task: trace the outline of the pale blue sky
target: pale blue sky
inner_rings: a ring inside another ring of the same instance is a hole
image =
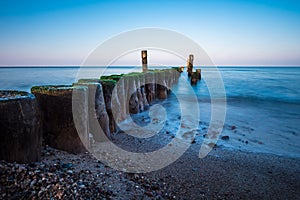
[[[25,0],[0,1],[0,24],[1,28],[0,37],[0,65],[80,65],[89,53],[99,44],[109,38],[122,32],[143,27],[158,27],[176,31],[189,37],[200,45],[208,54],[216,65],[300,65],[300,2],[286,0],[280,1],[272,0],[250,1],[227,0],[169,1],[160,1],[156,0],[146,1],[134,1],[58,0],[45,0],[41,1]],[[136,60],[127,60],[123,65],[136,64]]]

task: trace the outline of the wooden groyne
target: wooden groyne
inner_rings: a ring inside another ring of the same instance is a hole
[[[71,85],[49,85],[35,86],[30,89],[32,94],[13,91],[0,91],[0,106],[1,110],[0,121],[0,132],[1,136],[0,145],[0,158],[12,162],[16,161],[22,163],[40,161],[42,141],[46,145],[72,153],[78,153],[87,151],[93,141],[104,142],[111,139],[113,134],[119,130],[117,124],[125,120],[130,115],[145,111],[157,100],[166,99],[171,90],[172,86],[177,83],[181,72],[183,72],[183,67],[176,67],[168,69],[158,70],[148,70],[147,61],[147,51],[142,51],[143,72],[137,72],[126,74],[121,74],[106,76],[102,76],[97,79],[81,79]],[[195,80],[201,80],[201,70],[193,71],[192,61],[188,67],[188,71],[191,75],[191,83]],[[23,94],[22,98],[4,98],[17,93]],[[191,62],[194,56],[190,57]]]

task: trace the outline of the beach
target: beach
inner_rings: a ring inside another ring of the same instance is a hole
[[[0,193],[0,200],[88,200],[101,199],[124,200],[154,200],[249,199],[253,200],[270,199],[300,199],[300,1],[263,0],[259,1],[181,1],[117,1],[75,0],[27,1],[16,0],[0,2]]]
[[[113,144],[128,152],[140,153],[153,152],[167,146],[174,146],[174,139],[185,139],[177,135],[179,130],[188,124],[188,120],[182,118],[182,106],[189,106],[190,99],[195,93],[200,113],[196,128],[187,131],[187,136],[190,146],[183,154],[168,165],[150,172],[134,173],[125,170],[121,171],[108,166],[127,166],[131,164],[119,155],[107,153],[105,159],[98,160],[89,152],[76,154],[72,154],[43,145],[41,162],[25,164],[8,163],[1,160],[0,198],[5,199],[93,199],[97,198],[104,199],[297,199],[300,195],[300,176],[299,127],[297,123],[299,118],[299,87],[295,84],[298,80],[299,68],[288,69],[276,68],[268,69],[246,68],[242,69],[232,68],[220,69],[226,89],[226,118],[216,144],[210,153],[203,158],[199,158],[199,151],[206,138],[210,124],[211,112],[211,102],[205,79],[200,81],[197,85],[192,87],[192,93],[177,85],[173,86],[172,91],[165,100],[157,100],[151,105],[149,110],[127,116],[144,131],[147,125],[157,125],[159,129],[154,126],[153,130],[156,134],[142,139],[143,131],[138,132],[124,121],[124,130],[119,129],[113,135],[112,140]],[[33,68],[22,69],[24,76],[14,76],[21,69],[2,69],[2,73],[15,79],[3,82],[2,88],[13,88],[27,91],[38,82],[44,84],[70,84],[77,79],[76,74],[78,69],[59,69],[48,68],[35,70],[35,74],[31,74]],[[158,157],[158,163],[163,163],[170,154]],[[244,80],[251,78],[255,73],[255,80],[243,85]],[[179,90],[184,96],[184,102],[175,95]],[[113,68],[111,75],[121,68]],[[186,74],[182,73],[182,80],[187,79]],[[97,147],[100,143],[94,142],[92,145]],[[32,80],[31,76],[40,77]],[[141,161],[141,165],[146,164]]]
[[[70,154],[47,147],[43,151],[42,161],[38,163],[27,164],[11,164],[1,161],[0,166],[1,179],[0,196],[4,199],[47,199],[51,198],[60,199],[92,199],[96,198],[105,199],[298,199],[300,194],[300,160],[262,153],[250,153],[216,148],[205,158],[199,160],[198,153],[199,145],[196,141],[182,157],[167,167],[157,171],[142,174],[121,172],[106,166],[89,154]]]

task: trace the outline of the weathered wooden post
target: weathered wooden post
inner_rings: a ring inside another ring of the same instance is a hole
[[[196,69],[196,72],[198,76],[198,80],[201,80],[201,69]]]
[[[143,50],[141,51],[142,61],[142,68],[143,72],[147,72],[148,71],[147,58],[147,50]]]
[[[187,68],[188,76],[191,76],[193,71],[193,65],[194,55],[192,54],[190,54],[187,62]]]
[[[162,70],[158,71],[157,70],[155,74],[156,78],[156,95],[158,99],[166,99],[167,97],[167,87],[166,83],[165,72]]]
[[[114,80],[105,79],[105,77],[101,77],[101,78],[100,82],[103,88],[103,92],[106,108],[109,119],[109,124],[110,132],[111,134],[116,132],[117,130],[116,123],[114,118],[113,113],[114,106],[112,106],[112,93],[114,88],[116,84],[116,81]]]
[[[155,87],[155,73],[152,71],[147,71],[149,72],[145,73],[145,88],[146,98],[149,105],[150,105],[154,102],[155,98],[155,92],[156,94]]]
[[[83,80],[79,80],[78,84],[77,82],[72,85],[79,86],[86,86],[88,89],[88,111],[89,129],[89,133],[93,135],[93,139],[98,142],[103,142],[107,140],[101,133],[101,129],[104,134],[111,140],[111,136],[109,126],[109,118],[106,109],[102,86],[99,82],[84,82]]]
[[[192,72],[191,79],[191,85],[196,85],[199,79],[198,80],[199,77],[197,73],[198,72]]]
[[[89,147],[88,120],[88,100],[87,96],[88,92],[87,87],[79,86],[74,86],[74,87],[67,85],[61,86],[50,85],[46,86],[36,86],[31,88],[31,92],[35,95],[40,109],[45,142],[50,146],[72,153],[76,153],[85,152]]]
[[[179,68],[179,72],[182,73],[184,70],[184,66],[180,66]]]
[[[26,92],[16,91],[2,91],[1,89],[0,94],[0,160],[5,160],[9,162],[27,163],[40,161],[41,153],[42,136],[41,131],[41,125],[38,107],[37,105],[36,98],[31,94]]]

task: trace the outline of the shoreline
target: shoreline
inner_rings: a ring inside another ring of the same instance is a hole
[[[240,126],[235,122],[230,124],[226,123],[224,128],[227,132],[221,134],[216,147],[204,159],[199,159],[199,149],[204,140],[209,125],[200,119],[198,129],[192,129],[186,133],[192,144],[184,154],[170,165],[160,170],[141,174],[121,172],[113,169],[98,161],[88,153],[72,152],[78,154],[72,154],[45,146],[43,148],[41,162],[25,164],[17,164],[0,161],[1,176],[0,183],[0,197],[14,199],[24,198],[47,199],[51,198],[60,199],[91,198],[114,199],[246,199],[264,199],[269,198],[294,199],[300,196],[300,192],[296,189],[300,188],[300,159],[277,155],[272,153],[248,152],[238,149],[238,145],[249,145],[256,144],[258,149],[266,140],[248,140],[245,134],[258,133],[256,129]],[[181,124],[179,123],[181,117],[176,109],[177,103],[172,100],[173,94],[163,100],[155,103],[161,104],[166,109],[168,116],[161,121],[157,118],[150,118],[150,111],[138,112],[140,114],[129,113],[135,123],[145,125],[165,122],[163,128],[154,136],[144,139],[130,136],[119,130],[113,131],[113,142],[118,146],[130,152],[144,153],[154,151],[170,143]],[[224,145],[228,140],[235,141],[235,149]],[[116,80],[106,80],[110,83]],[[224,135],[228,139],[221,139]],[[240,139],[234,137],[235,133]],[[67,125],[64,121],[61,125]],[[139,109],[140,105],[135,107]],[[162,154],[162,163],[164,158]]]
[[[83,198],[127,199],[230,199],[250,198],[255,199],[265,198],[290,199],[298,198],[300,194],[300,159],[294,159],[262,153],[252,153],[225,149],[220,147],[215,149],[202,159],[198,159],[199,144],[195,143],[180,158],[170,165],[157,171],[139,174],[121,172],[106,166],[87,153],[71,154],[48,147],[44,148],[41,162],[28,164],[20,164],[0,162],[1,184],[0,196],[5,199],[9,198],[5,194],[10,192],[18,196],[10,196],[11,199],[26,199],[34,197],[39,198],[48,198],[53,197],[57,199],[62,198],[66,199]]]

